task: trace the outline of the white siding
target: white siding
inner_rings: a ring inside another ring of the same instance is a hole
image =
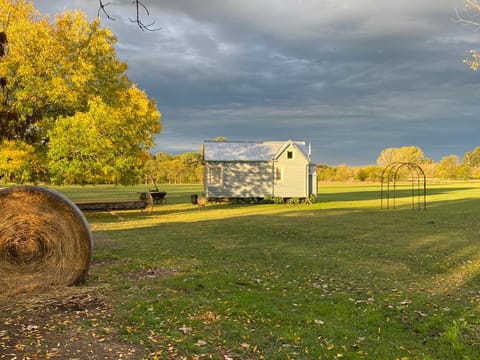
[[[274,186],[274,196],[279,197],[308,197],[308,174],[309,164],[303,153],[293,146],[285,150],[277,160],[275,164],[275,168],[281,168],[284,175],[280,181],[275,181]],[[293,157],[288,159],[288,156],[293,153]]]
[[[271,196],[273,192],[273,162],[231,162],[225,162],[207,163],[205,168],[206,174],[206,179],[209,179],[211,170],[217,174],[219,173],[218,167],[221,166],[222,179],[213,184],[206,182],[205,187],[206,196],[209,198],[221,197],[236,198],[263,197],[267,195]]]

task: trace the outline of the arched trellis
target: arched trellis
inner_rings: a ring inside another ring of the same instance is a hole
[[[423,169],[418,164],[409,162],[394,162],[387,165],[382,172],[381,181],[381,208],[384,209],[395,208],[397,185],[399,171],[402,169],[406,169],[410,172],[411,194],[411,200],[412,210],[422,210],[426,211],[426,177]]]

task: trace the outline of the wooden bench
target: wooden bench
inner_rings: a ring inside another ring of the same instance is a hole
[[[75,203],[80,210],[85,211],[101,211],[124,210],[132,210],[139,209],[143,211],[151,204],[151,210],[153,210],[153,205],[163,203],[167,194],[166,192],[158,191],[149,191],[147,192],[142,192],[138,193],[139,197],[139,200],[110,200],[88,201],[81,201]]]
[[[137,210],[135,209],[145,210],[147,206],[147,199],[141,199],[137,200],[114,200],[106,201],[84,201],[75,203],[78,208],[83,211],[100,211],[123,210]]]

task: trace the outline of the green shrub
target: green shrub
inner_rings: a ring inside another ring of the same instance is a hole
[[[263,199],[262,198],[262,203],[267,204],[273,204],[274,202],[274,198],[270,195],[265,195]]]
[[[300,203],[300,199],[297,197],[291,197],[293,198],[289,198],[287,201],[287,204],[290,204],[295,205]]]
[[[283,204],[285,202],[283,197],[274,197],[273,202],[276,204]]]

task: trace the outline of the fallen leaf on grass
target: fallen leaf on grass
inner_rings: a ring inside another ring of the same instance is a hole
[[[192,328],[184,326],[183,326],[179,328],[179,332],[180,331],[184,334],[190,334],[192,332]]]
[[[200,347],[208,345],[207,344],[207,342],[203,340],[198,340],[195,344],[195,345]]]

